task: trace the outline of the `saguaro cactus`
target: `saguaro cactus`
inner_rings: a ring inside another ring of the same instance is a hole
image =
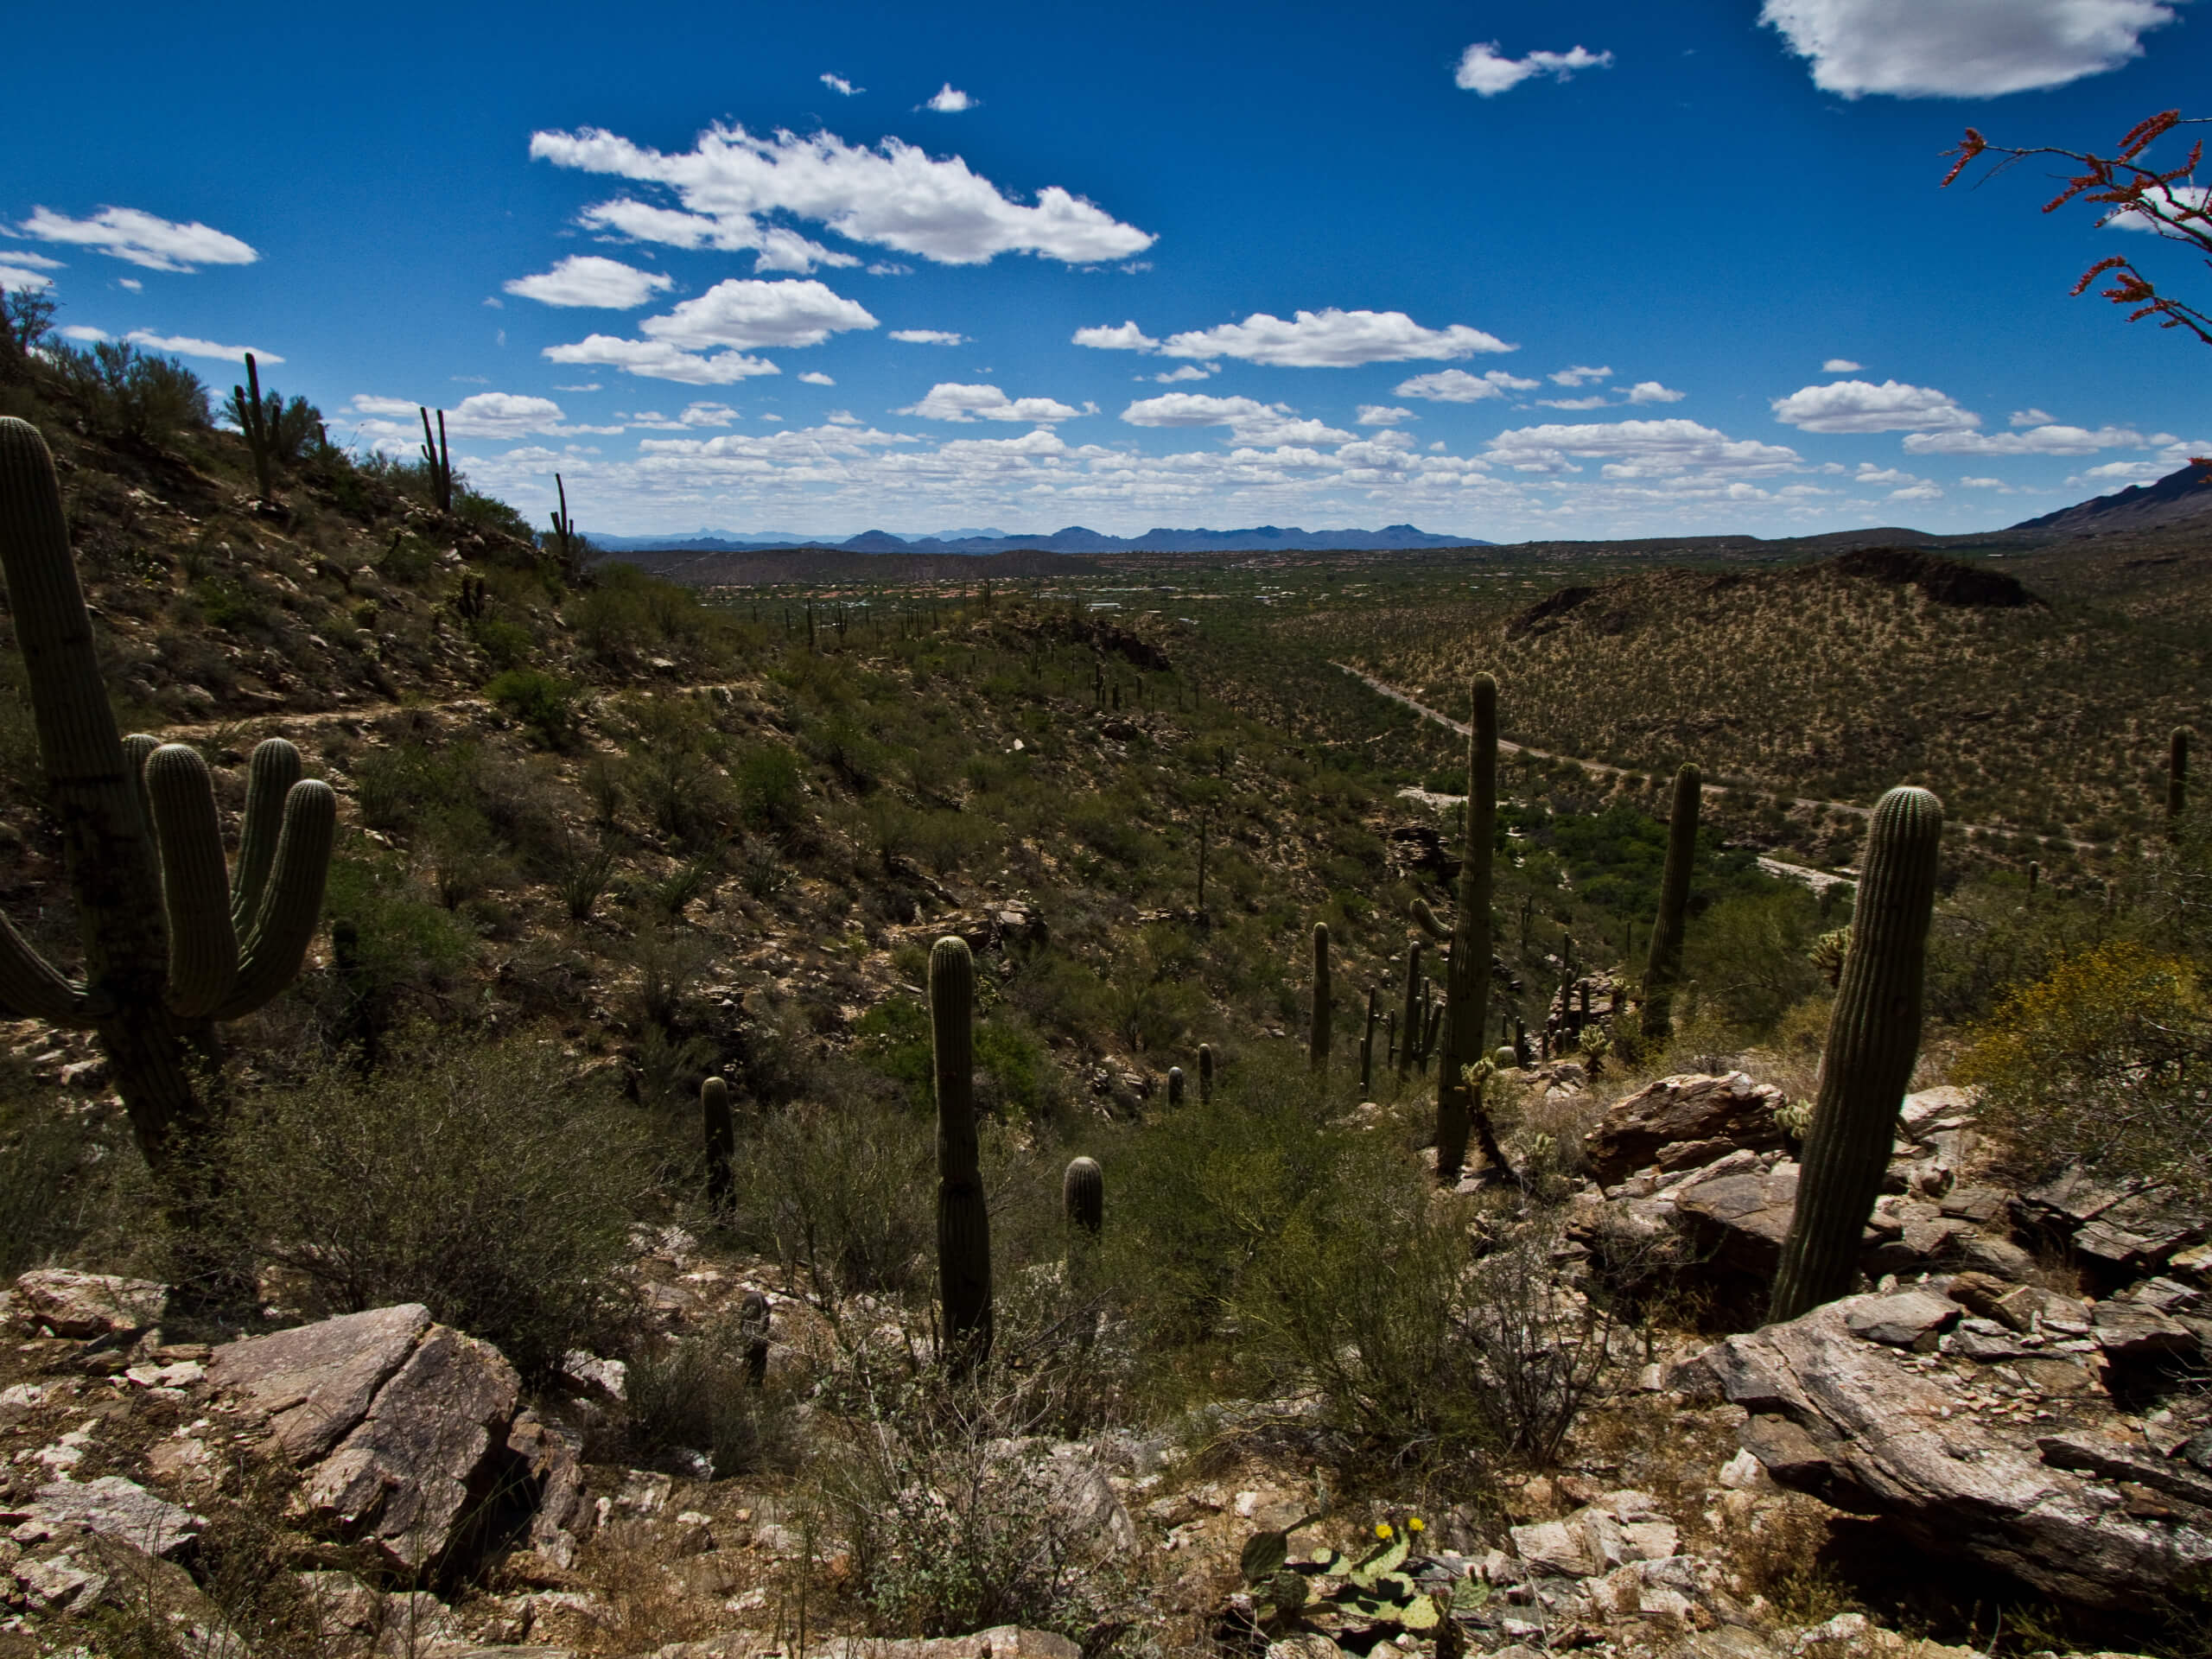
[[[422,450],[437,509],[443,514],[453,511],[454,486],[449,449],[447,444],[443,410],[438,410],[436,435],[433,441],[429,410],[418,405],[425,437]]]
[[[574,574],[579,566],[580,544],[566,505],[564,482],[561,474],[556,473],[556,479],[558,505],[552,514],[553,550],[564,574]]]
[[[35,427],[0,417],[0,559],[25,668],[48,790],[79,915],[86,976],[80,983],[63,977],[0,917],[0,1005],[11,1014],[97,1033],[149,1164],[164,1169],[179,1138],[205,1125],[210,1106],[195,1078],[220,1060],[213,1023],[238,1018],[269,1001],[297,976],[319,919],[334,824],[335,797],[325,783],[302,779],[298,752],[280,738],[265,741],[252,755],[238,857],[226,880],[219,824],[207,768],[196,750],[140,735],[120,737],[109,704],[70,548],[51,458]]]
[[[1497,737],[1497,686],[1492,676],[1481,674],[1473,681],[1466,830],[1454,935],[1449,955],[1436,1109],[1437,1173],[1440,1182],[1455,1182],[1464,1165],[1470,1128],[1475,1130],[1482,1154],[1493,1171],[1503,1173],[1507,1166],[1478,1087],[1470,1083],[1469,1070],[1484,1062],[1491,959],[1492,851],[1495,831]]]
[[[718,1213],[727,1209],[732,1195],[734,1132],[728,1083],[720,1076],[705,1078],[701,1092],[708,1193],[710,1207]]]
[[[1663,1042],[1671,1030],[1671,994],[1680,969],[1701,798],[1701,775],[1696,765],[1686,763],[1679,768],[1675,778],[1659,906],[1650,938],[1642,1014],[1643,1031],[1646,1036]]]
[[[950,935],[936,942],[929,961],[929,981],[938,1120],[938,1186],[937,1209],[938,1263],[944,1339],[950,1369],[963,1375],[988,1357],[993,1331],[993,1300],[988,1210],[979,1168],[979,1149],[973,1101],[973,961],[966,942]]]
[[[1185,1076],[1179,1066],[1170,1066],[1166,1078],[1167,1103],[1172,1107],[1179,1107],[1185,1103]]]
[[[1914,787],[1886,792],[1874,810],[1852,931],[1827,1036],[1819,1093],[1807,1137],[1793,1221],[1775,1281],[1770,1319],[1783,1321],[1848,1293],[1853,1281],[1861,1236],[1888,1166],[1898,1111],[1916,1061],[1921,1033],[1926,948],[1938,865],[1943,810],[1935,795]]]
[[[2177,728],[2171,734],[2167,785],[2166,810],[2170,829],[2177,828],[2185,810],[2189,754],[2189,734],[2185,728]]]
[[[1313,985],[1309,1035],[1309,1065],[1316,1073],[1325,1070],[1329,1062],[1331,1048],[1332,999],[1329,957],[1329,933],[1325,923],[1315,923],[1312,931]]]
[[[1209,1045],[1200,1044],[1198,1057],[1199,1097],[1202,1104],[1210,1103],[1212,1098],[1216,1066],[1215,1054]]]
[[[1420,1037],[1425,1014],[1422,995],[1424,981],[1421,969],[1424,945],[1420,939],[1411,940],[1407,950],[1402,1040],[1399,1046],[1397,1069],[1402,1080],[1410,1076],[1420,1046]]]
[[[1071,1226],[1079,1228],[1096,1239],[1103,1230],[1103,1171],[1097,1161],[1087,1156],[1078,1156],[1069,1162],[1064,1173],[1062,1199],[1065,1221]]]
[[[247,443],[256,476],[258,498],[264,502],[273,501],[273,469],[276,440],[270,410],[264,403],[257,376],[257,367],[253,353],[244,353],[248,381],[245,387],[233,386],[233,394],[241,429]]]
[[[1363,1097],[1372,1091],[1376,1025],[1378,1017],[1377,991],[1371,986],[1367,997],[1363,1033],[1359,1049],[1361,1076],[1360,1088]]]

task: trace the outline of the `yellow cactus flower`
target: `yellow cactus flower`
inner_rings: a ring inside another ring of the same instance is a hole
[[[1407,1524],[1409,1531],[1417,1534],[1425,1530],[1425,1522],[1418,1516],[1409,1517]]]
[[[1376,1523],[1374,1532],[1379,1540],[1388,1540],[1393,1536],[1394,1530],[1389,1522],[1383,1522]]]

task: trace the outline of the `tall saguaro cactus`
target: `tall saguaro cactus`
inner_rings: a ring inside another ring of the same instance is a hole
[[[228,876],[209,772],[196,749],[118,734],[67,537],[52,458],[35,427],[0,417],[0,559],[30,693],[42,766],[79,919],[85,979],[65,979],[0,916],[0,1008],[99,1036],[143,1154],[157,1171],[168,1166],[178,1141],[205,1125],[211,1108],[198,1075],[220,1059],[213,1024],[240,1017],[269,1001],[297,976],[319,920],[335,820],[335,797],[325,783],[302,779],[299,753],[282,739],[267,740],[253,753],[238,856]]]
[[[1671,1031],[1671,991],[1679,976],[1701,799],[1701,774],[1696,765],[1685,763],[1678,769],[1675,784],[1659,905],[1649,942],[1642,1015],[1644,1035],[1663,1042]]]
[[[1848,1293],[1854,1280],[1861,1236],[1888,1166],[1898,1111],[1919,1051],[1926,951],[1939,860],[1942,810],[1936,796],[1909,786],[1888,791],[1874,810],[1848,948],[1827,1033],[1820,1090],[1806,1142],[1793,1220],[1775,1281],[1770,1319],[1784,1321]]]
[[[1210,1104],[1212,1099],[1216,1067],[1215,1055],[1210,1045],[1201,1043],[1198,1055],[1198,1067],[1199,1097],[1201,1104]]]
[[[1424,980],[1421,969],[1423,943],[1416,938],[1408,944],[1403,1004],[1402,1036],[1398,1050],[1397,1070],[1402,1081],[1411,1075],[1420,1046],[1420,1037],[1424,1014],[1422,994]]]
[[[272,412],[264,403],[257,376],[257,367],[254,353],[244,353],[248,381],[245,387],[233,386],[233,395],[243,434],[246,441],[256,476],[258,498],[264,502],[273,501],[273,465],[276,438],[273,430]]]
[[[1325,923],[1315,923],[1312,931],[1313,984],[1309,1036],[1309,1065],[1318,1073],[1327,1069],[1331,1052],[1332,994],[1329,957],[1329,932]]]
[[[453,510],[454,486],[449,449],[447,443],[444,410],[438,410],[436,435],[433,440],[429,410],[417,406],[425,434],[422,450],[438,512],[449,514]]]
[[[1378,1016],[1378,992],[1371,985],[1367,998],[1363,1032],[1359,1048],[1362,1097],[1372,1092],[1376,1035]]]
[[[1471,1082],[1467,1072],[1484,1060],[1492,950],[1491,931],[1497,741],[1497,684],[1487,673],[1476,676],[1472,688],[1473,709],[1469,742],[1466,828],[1454,935],[1449,954],[1436,1109],[1437,1173],[1440,1182],[1455,1182],[1465,1163],[1470,1129],[1475,1130],[1482,1154],[1493,1172],[1503,1173],[1507,1166],[1478,1086]]]
[[[988,1208],[979,1168],[979,1148],[973,1098],[973,1033],[974,966],[968,944],[956,935],[938,939],[930,953],[929,976],[938,1121],[938,1185],[937,1205],[938,1252],[944,1339],[949,1363],[956,1374],[965,1374],[988,1357],[993,1330],[993,1299]]]
[[[2176,728],[2170,736],[2166,810],[2170,831],[2177,830],[2186,809],[2190,741],[2187,728]]]
[[[564,575],[573,575],[578,569],[580,546],[566,504],[564,482],[561,474],[556,472],[556,478],[558,506],[552,513],[553,548]]]
[[[728,1209],[734,1187],[733,1162],[734,1149],[734,1130],[728,1082],[719,1075],[707,1077],[702,1084],[701,1096],[707,1173],[707,1192],[710,1207],[718,1213]]]

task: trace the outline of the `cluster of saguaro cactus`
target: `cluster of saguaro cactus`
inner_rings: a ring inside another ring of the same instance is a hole
[[[1482,673],[1474,678],[1469,749],[1466,824],[1455,930],[1448,961],[1436,1106],[1437,1172],[1440,1181],[1455,1182],[1464,1165],[1471,1128],[1490,1170],[1503,1173],[1508,1167],[1482,1097],[1477,1067],[1486,1067],[1484,1053],[1491,959],[1492,856],[1496,820],[1497,685],[1491,676]]]
[[[273,477],[276,435],[273,429],[276,419],[281,417],[281,405],[274,411],[264,404],[258,380],[255,355],[250,352],[244,354],[248,379],[245,386],[233,388],[236,413],[251,458],[259,499],[266,503],[274,499]]]
[[[551,515],[552,532],[552,549],[564,574],[572,574],[579,568],[581,546],[566,505],[564,481],[557,472],[556,478],[558,505]]]
[[[1331,1053],[1332,998],[1329,956],[1329,932],[1325,923],[1315,923],[1312,931],[1312,1000],[1309,1030],[1309,1065],[1316,1073],[1326,1070]]]
[[[1910,787],[1890,790],[1874,809],[1856,909],[1823,1056],[1820,1090],[1807,1135],[1795,1212],[1774,1284],[1770,1319],[1784,1321],[1849,1292],[1855,1276],[1861,1236],[1890,1161],[1897,1117],[1918,1054],[1927,943],[1939,861],[1942,809],[1934,794]]]
[[[430,411],[418,405],[424,432],[424,442],[422,449],[425,467],[430,481],[437,511],[448,514],[453,511],[454,481],[443,410],[437,411],[437,427],[434,441],[430,423]]]
[[[1701,775],[1696,765],[1685,763],[1679,768],[1675,781],[1667,849],[1658,909],[1650,937],[1642,1012],[1642,1027],[1646,1037],[1662,1042],[1670,1033],[1672,990],[1679,974],[1693,872],[1701,795]]]
[[[335,796],[325,783],[302,779],[299,753],[281,738],[265,741],[252,753],[238,856],[227,874],[210,772],[197,750],[141,734],[121,738],[110,706],[71,550],[52,458],[35,426],[0,417],[0,561],[26,673],[51,810],[60,831],[83,942],[84,981],[67,980],[0,917],[0,1007],[98,1035],[147,1160],[158,1169],[209,1114],[206,1077],[219,1056],[212,1024],[240,1017],[268,1002],[297,976],[319,921],[335,821]]]
[[[969,946],[956,935],[938,939],[930,953],[928,985],[933,1036],[933,1064],[938,1122],[937,1234],[943,1337],[950,1365],[956,1373],[966,1373],[988,1357],[993,1332],[993,1297],[988,1206],[980,1173],[978,1139],[973,1096],[973,1036],[974,965]]]

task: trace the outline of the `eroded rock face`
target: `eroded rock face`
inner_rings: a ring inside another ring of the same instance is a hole
[[[1601,1124],[1585,1137],[1584,1148],[1601,1185],[1612,1185],[1638,1169],[1655,1165],[1662,1172],[1697,1167],[1734,1148],[1761,1150],[1782,1147],[1785,1137],[1776,1113],[1787,1101],[1782,1091],[1736,1071],[1723,1077],[1683,1074],[1662,1078],[1612,1104]]]
[[[15,1288],[28,1321],[62,1338],[86,1338],[150,1327],[159,1323],[167,1309],[168,1287],[154,1282],[60,1268],[35,1270],[18,1276]]]
[[[423,1306],[409,1303],[226,1344],[210,1358],[209,1381],[266,1419],[272,1439],[302,1471],[308,1507],[344,1534],[372,1543],[395,1565],[410,1569],[446,1563],[464,1534],[493,1518],[494,1497],[510,1487],[531,1497],[563,1462],[539,1425],[521,1446],[512,1444],[520,1382],[512,1365],[491,1345],[433,1322]],[[562,1483],[564,1504],[575,1503],[572,1466]]]
[[[2098,1607],[2124,1607],[2212,1564],[2212,1479],[2183,1459],[2160,1456],[2100,1390],[2088,1338],[2061,1338],[2035,1357],[2012,1357],[2006,1370],[2035,1382],[2034,1408],[1983,1391],[1976,1362],[1951,1338],[1951,1358],[1912,1351],[1942,1321],[1935,1295],[1919,1290],[1902,1295],[1847,1297],[1789,1322],[1727,1338],[1677,1368],[1670,1382],[1694,1396],[1726,1399],[1751,1413],[1742,1441],[1778,1482],[1812,1492],[1838,1507],[1887,1518],[1929,1550],[1974,1557],[2056,1597]],[[1990,1340],[2002,1340],[2006,1327],[1985,1318]]]

